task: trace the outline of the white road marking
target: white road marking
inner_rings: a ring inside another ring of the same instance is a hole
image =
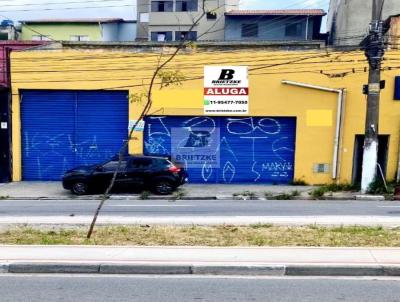
[[[118,205],[106,204],[105,207],[194,207],[194,205],[178,205],[174,204],[162,205],[148,205],[150,204],[142,205],[131,205],[133,204],[127,205]]]
[[[378,208],[400,208],[400,206],[378,206]]]

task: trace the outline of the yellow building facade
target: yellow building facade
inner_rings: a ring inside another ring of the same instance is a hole
[[[177,71],[184,77],[179,85],[173,85],[160,89],[160,78],[156,79],[149,114],[153,116],[179,116],[204,117],[203,78],[205,66],[249,66],[249,115],[234,117],[296,117],[296,127],[293,180],[303,180],[310,184],[321,184],[334,182],[347,183],[356,181],[358,171],[355,162],[359,162],[360,140],[364,132],[366,108],[366,99],[361,87],[368,81],[367,63],[362,52],[343,52],[335,50],[279,51],[266,50],[262,48],[232,48],[218,50],[199,48],[186,50],[179,54],[167,65],[166,70]],[[23,156],[21,114],[21,92],[28,90],[129,90],[129,120],[137,120],[145,104],[144,100],[137,97],[146,92],[153,72],[159,63],[168,58],[173,48],[158,49],[135,51],[124,51],[76,48],[72,49],[44,50],[13,52],[11,61],[12,81],[12,123],[13,181],[23,180]],[[394,99],[395,77],[400,71],[396,69],[396,60],[400,60],[400,52],[394,51],[386,54],[382,78],[386,81],[386,87],[382,92],[379,132],[383,137],[382,155],[387,179],[392,180],[396,178],[399,160],[400,102]],[[134,132],[129,144],[129,153],[142,154],[144,147],[144,133]],[[56,99],[53,108],[58,108]],[[252,145],[249,140],[248,145],[250,151]]]

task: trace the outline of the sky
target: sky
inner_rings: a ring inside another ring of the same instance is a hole
[[[0,0],[0,19],[11,19],[15,21],[54,18],[108,17],[117,17],[129,20],[136,19],[136,0],[10,0]],[[241,0],[240,5],[240,9],[282,9],[305,8],[322,8],[328,11],[329,0]]]

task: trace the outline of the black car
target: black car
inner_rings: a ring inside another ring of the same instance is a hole
[[[179,186],[187,182],[188,176],[184,169],[178,167],[166,158],[141,156],[126,156],[121,162],[119,172],[117,175],[114,188],[119,189],[137,190],[138,189],[148,189],[157,194],[164,195],[170,194]],[[114,157],[113,159],[102,164],[87,166],[83,166],[67,171],[63,178],[63,187],[68,190],[77,195],[84,195],[90,193],[105,191],[109,185],[116,170],[119,164],[118,158]]]

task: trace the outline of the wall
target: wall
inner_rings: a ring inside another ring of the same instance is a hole
[[[334,52],[327,55],[325,51],[291,52],[276,52],[253,48],[247,49],[242,47],[238,50],[212,51],[211,47],[205,50],[195,49],[181,54],[171,63],[170,68],[181,71],[188,79],[180,86],[161,89],[156,85],[151,113],[159,115],[203,116],[203,69],[205,65],[246,65],[253,69],[250,73],[250,116],[261,116],[297,117],[297,125],[295,177],[313,184],[327,183],[332,181],[331,174],[315,174],[312,166],[316,163],[332,163],[337,103],[337,94],[283,85],[281,80],[291,80],[329,87],[347,89],[343,135],[340,152],[340,182],[351,182],[353,153],[355,135],[364,133],[366,104],[360,88],[367,82],[368,73],[363,71],[367,66],[362,52],[345,53],[341,52]],[[130,94],[140,94],[143,90],[143,83],[146,85],[159,57],[157,50],[151,53],[134,53],[96,50],[89,54],[87,50],[80,50],[17,52],[12,54],[13,104],[13,179],[17,181],[21,179],[21,138],[19,89],[130,89]],[[390,135],[388,178],[393,179],[396,174],[399,150],[399,140],[400,102],[393,101],[394,76],[400,73],[396,70],[384,70],[383,77],[387,82],[387,88],[382,92],[380,133]],[[130,152],[134,154],[143,152],[143,133],[135,133],[130,144]],[[130,119],[138,118],[144,103],[130,102]],[[400,52],[389,52],[385,56],[394,58],[399,56]],[[164,56],[174,49],[164,48]]]
[[[127,22],[123,22],[119,23],[118,37],[118,41],[135,41],[136,39],[137,27],[136,29],[137,24],[136,21],[125,21]]]
[[[70,35],[88,35],[91,41],[102,41],[101,32],[99,24],[94,23],[92,24],[34,24],[22,25],[22,29],[21,40],[32,40],[32,36],[40,34],[45,35],[50,35],[53,40],[59,40],[70,41]]]
[[[243,40],[247,39],[252,40],[306,40],[307,17],[302,16],[296,17],[297,16],[273,17],[251,16],[226,16],[225,40]],[[242,24],[248,24],[251,23],[258,23],[259,28],[258,37],[244,38],[241,37],[242,29]],[[302,24],[302,34],[298,37],[286,37],[285,34],[286,24],[291,24],[301,22]],[[313,32],[314,22],[312,17],[309,17],[308,32],[308,39],[313,39]],[[289,22],[284,19],[290,18]]]
[[[145,40],[145,41],[149,39],[148,22],[141,22],[141,14],[149,14],[150,12],[150,4],[149,0],[137,0],[137,16],[136,21],[137,19],[137,24],[136,39],[139,40]]]
[[[332,9],[336,8],[336,13],[334,10],[329,13],[328,22],[328,31],[334,34],[330,38],[333,45],[358,45],[368,32],[368,28],[372,18],[372,0],[346,0],[348,1],[331,0],[331,7]],[[384,20],[392,15],[396,15],[400,13],[400,5],[398,0],[386,0],[384,4],[383,15]]]
[[[24,49],[37,46],[43,44],[43,42],[35,42],[31,41],[27,42],[17,41],[0,41],[0,87],[9,87],[9,80],[10,82],[9,75],[9,53],[13,50],[15,51]]]
[[[388,47],[392,49],[400,49],[400,16],[395,17],[391,18],[390,23],[390,29],[388,33],[388,43],[389,43]]]
[[[118,23],[102,23],[104,24],[100,24],[100,26],[102,30],[102,41],[107,42],[114,41],[118,41],[118,37],[119,25]]]

